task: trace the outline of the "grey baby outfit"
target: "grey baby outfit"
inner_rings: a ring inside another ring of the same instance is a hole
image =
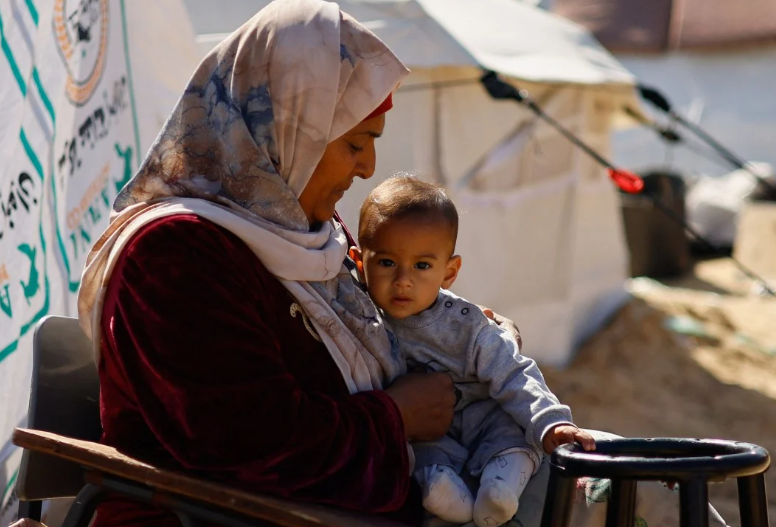
[[[472,476],[478,477],[488,462],[495,454],[505,451],[525,451],[539,468],[543,454],[542,437],[550,427],[563,423],[572,423],[570,408],[561,404],[548,388],[538,367],[532,359],[522,356],[517,343],[511,335],[485,316],[478,307],[446,290],[441,290],[434,305],[420,314],[402,319],[394,319],[386,315],[410,369],[448,373],[453,379],[459,399],[456,405],[453,423],[447,435],[436,441],[413,443],[417,469],[433,464],[451,466],[460,474],[465,467]]]

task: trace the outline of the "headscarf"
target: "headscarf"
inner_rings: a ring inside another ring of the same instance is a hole
[[[408,72],[398,58],[373,34],[332,3],[316,0],[275,0],[215,48],[199,66],[136,175],[118,195],[109,225],[88,256],[78,300],[79,318],[99,361],[100,323],[105,292],[114,265],[128,240],[144,225],[167,215],[192,213],[216,223],[241,238],[265,266],[290,291],[337,364],[351,393],[378,388],[405,370],[373,304],[353,282],[343,263],[348,244],[341,226],[332,220],[313,232],[297,199],[310,179],[328,143],[347,132],[385,102]]]

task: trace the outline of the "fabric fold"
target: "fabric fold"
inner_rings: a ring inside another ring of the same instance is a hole
[[[129,239],[144,225],[160,217],[183,213],[194,214],[217,224],[238,236],[293,295],[312,323],[337,364],[351,392],[378,389],[405,370],[385,331],[379,315],[366,294],[356,288],[343,265],[348,243],[341,227],[332,220],[312,230],[297,199],[306,187],[328,144],[354,127],[384,102],[409,72],[393,53],[374,35],[332,3],[315,0],[275,0],[220,44],[201,62],[138,172],[117,196],[110,224],[88,256],[78,300],[79,320],[93,342],[97,361],[100,347],[99,325],[106,288],[116,261]]]

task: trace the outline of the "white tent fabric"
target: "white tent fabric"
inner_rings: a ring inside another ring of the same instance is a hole
[[[0,107],[4,108],[0,125],[0,341],[0,525],[8,524],[16,508],[9,505],[20,452],[9,442],[13,428],[25,422],[32,363],[32,332],[40,318],[52,314],[75,316],[76,293],[88,249],[107,224],[111,205],[118,189],[136,169],[176,101],[198,61],[193,32],[181,0],[105,0],[86,2],[62,0],[0,0]]]
[[[378,143],[377,174],[367,182],[354,184],[337,208],[352,231],[356,229],[360,204],[373,187],[392,173],[404,171],[447,186],[462,213],[458,249],[465,264],[453,291],[516,320],[524,335],[525,353],[544,363],[562,365],[568,363],[577,344],[592,333],[624,301],[627,258],[617,194],[603,170],[549,126],[515,103],[493,101],[477,81],[484,67],[496,70],[526,89],[553,116],[602,153],[609,153],[609,135],[623,99],[632,102],[632,76],[595,41],[586,30],[540,9],[511,0],[339,0],[338,4],[377,34],[413,70],[407,82],[398,91],[382,138]],[[203,55],[267,1],[223,0],[215,6],[203,0],[186,0]]]
[[[547,83],[572,83],[602,85],[633,85],[633,76],[607,52],[588,31],[573,23],[546,11],[512,0],[337,0],[339,5],[376,34],[401,58],[412,68],[437,68],[445,66],[481,66],[518,79]],[[222,0],[216,3],[205,0],[185,0],[200,41],[203,54],[230,32],[239,26],[269,1],[265,0]]]
[[[701,52],[675,52],[658,55],[621,54],[618,58],[636,74],[643,84],[656,87],[666,95],[675,109],[699,125],[721,143],[745,160],[766,162],[776,167],[776,150],[773,139],[776,135],[776,100],[773,96],[773,88],[776,84],[776,69],[772,66],[776,60],[776,44],[729,48],[725,47]],[[658,139],[653,131],[645,128],[635,128],[613,135],[613,148],[616,161],[632,169],[640,169],[667,166],[687,174],[721,176],[731,171],[732,167],[690,133],[679,129],[683,137],[691,142],[691,149],[681,145],[672,148]],[[656,120],[667,123],[665,116],[655,111]]]
[[[518,79],[547,83],[615,84],[633,85],[633,78],[596,40],[587,30],[558,16],[515,0],[417,0],[431,17],[439,21],[473,56],[484,67]]]

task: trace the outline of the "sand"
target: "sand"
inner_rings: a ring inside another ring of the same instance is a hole
[[[648,279],[638,279],[632,282],[633,299],[601,331],[582,346],[572,364],[564,370],[543,367],[549,385],[562,400],[571,405],[576,422],[581,426],[637,437],[661,436],[735,439],[760,444],[776,456],[776,299],[756,296],[753,282],[737,271],[728,258],[697,263],[692,276],[662,284]],[[739,526],[736,485],[733,481],[710,486],[712,501],[731,526]],[[771,520],[776,521],[776,472],[776,468],[767,474]],[[671,323],[680,331],[669,329]]]

